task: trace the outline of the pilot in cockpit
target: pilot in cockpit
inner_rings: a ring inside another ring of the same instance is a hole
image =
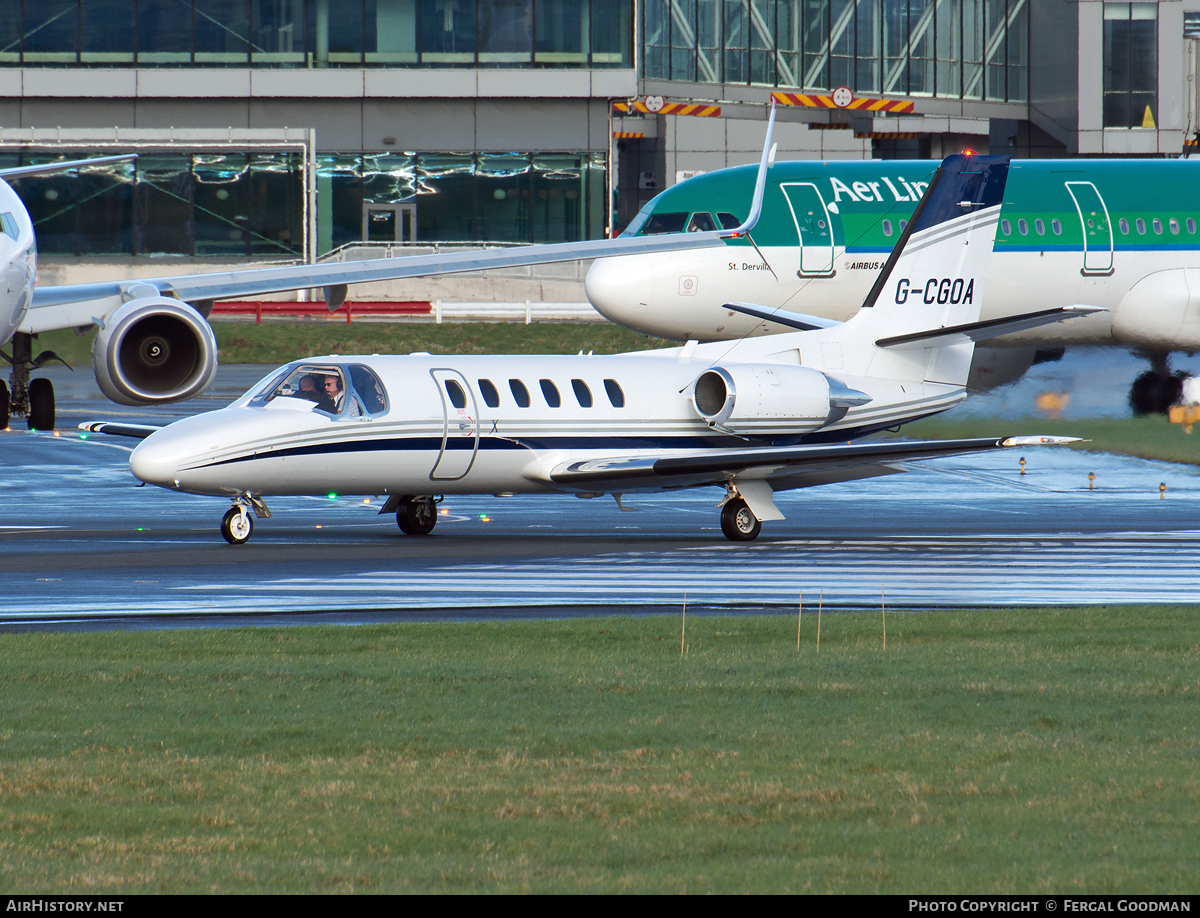
[[[340,375],[332,374],[325,377],[325,394],[333,403],[332,413],[340,414],[346,405],[346,394]],[[352,398],[346,412],[349,417],[361,416],[361,410],[357,399]]]

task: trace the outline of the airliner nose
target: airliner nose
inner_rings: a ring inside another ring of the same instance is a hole
[[[174,438],[164,431],[158,431],[142,441],[133,451],[130,457],[130,469],[133,475],[143,482],[169,488],[174,486],[178,471],[178,449],[171,442]]]
[[[626,255],[599,259],[594,262],[585,279],[585,291],[589,301],[604,317],[618,324],[629,326],[635,325],[645,314],[653,292],[653,272],[651,260],[646,255]]]

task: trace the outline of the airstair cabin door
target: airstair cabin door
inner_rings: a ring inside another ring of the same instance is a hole
[[[815,183],[786,183],[779,186],[787,201],[796,225],[800,246],[799,276],[829,276],[833,274],[834,252],[834,242],[830,213]]]
[[[477,454],[479,437],[477,404],[469,383],[459,372],[448,369],[432,369],[431,373],[437,384],[443,407],[443,426],[441,451],[430,474],[431,481],[460,480],[470,471]]]

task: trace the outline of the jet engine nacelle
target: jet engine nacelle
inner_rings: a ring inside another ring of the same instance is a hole
[[[697,412],[710,426],[741,435],[790,435],[806,433],[824,425],[835,408],[831,403],[830,381],[822,372],[803,366],[737,364],[714,367],[702,373],[693,386],[693,403]]]
[[[164,297],[147,297],[131,300],[110,314],[96,335],[93,346],[93,363],[98,384],[109,400],[128,405],[168,403],[192,397],[204,391],[214,378],[217,365],[217,344],[212,329],[200,313],[184,302]]]

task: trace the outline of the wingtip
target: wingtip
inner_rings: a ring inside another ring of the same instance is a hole
[[[1063,445],[1078,442],[1084,442],[1081,438],[1056,436],[1016,436],[1006,438],[1000,442],[1003,447],[1014,447],[1048,445]]]

